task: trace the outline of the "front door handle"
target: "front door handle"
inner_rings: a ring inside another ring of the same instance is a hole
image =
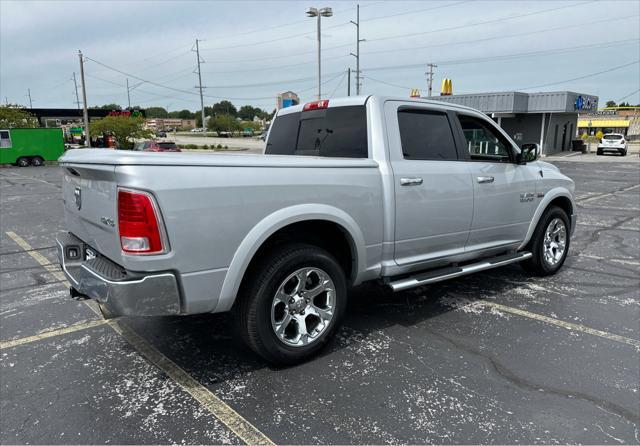
[[[490,183],[494,182],[494,177],[490,176],[481,176],[477,177],[477,182],[480,183]]]
[[[420,185],[423,183],[423,179],[419,177],[415,177],[413,178],[401,178],[400,182],[402,186],[411,186]]]

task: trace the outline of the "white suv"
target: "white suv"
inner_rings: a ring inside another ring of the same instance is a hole
[[[619,153],[623,156],[626,156],[627,152],[627,143],[624,137],[624,135],[615,133],[604,134],[597,148],[597,155],[602,155],[606,151],[614,151]]]

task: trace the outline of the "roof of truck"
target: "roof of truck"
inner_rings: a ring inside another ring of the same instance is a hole
[[[369,95],[367,96],[352,96],[326,99],[329,101],[328,108],[346,106],[365,105],[368,100],[375,98],[381,102],[392,101],[397,101],[411,103],[418,103],[434,105],[442,108],[475,111],[479,111],[467,106],[443,102],[438,100],[433,100],[422,98],[411,98],[395,96]],[[284,108],[278,111],[278,115],[283,115],[302,111],[305,104],[313,101],[308,102]]]

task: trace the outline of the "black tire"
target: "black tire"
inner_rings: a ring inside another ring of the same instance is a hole
[[[569,218],[564,210],[556,206],[552,206],[545,211],[540,220],[527,247],[532,254],[531,258],[521,263],[521,266],[527,271],[536,275],[543,276],[553,275],[561,268],[566,258],[570,244],[570,222]],[[564,250],[560,258],[553,264],[547,261],[545,257],[545,232],[549,226],[556,218],[560,219],[564,224],[566,234],[566,238]]]
[[[597,149],[597,153],[598,157],[599,155],[603,155],[603,151],[601,149]]]
[[[44,164],[44,160],[42,157],[38,156],[35,156],[31,158],[31,165],[36,166],[41,166]]]
[[[31,163],[29,158],[25,157],[21,157],[16,160],[16,165],[19,167],[28,167],[30,164]]]
[[[625,149],[620,152],[621,156],[626,156],[627,154],[627,149]]]
[[[249,272],[240,290],[233,311],[237,327],[244,342],[256,353],[272,364],[280,366],[291,365],[305,361],[319,352],[333,335],[341,323],[347,305],[347,284],[343,269],[331,254],[321,248],[304,244],[287,244],[275,248],[264,256]],[[334,295],[333,316],[319,336],[307,345],[301,346],[289,346],[277,336],[272,325],[272,305],[277,291],[287,278],[299,269],[309,267],[317,268],[325,272],[334,283]]]

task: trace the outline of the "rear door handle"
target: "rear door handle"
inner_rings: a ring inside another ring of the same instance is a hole
[[[477,182],[480,183],[490,183],[494,182],[494,177],[490,176],[481,176],[477,177]]]
[[[401,178],[400,182],[402,186],[411,186],[420,185],[423,183],[423,179],[419,177],[415,177],[413,178]]]

